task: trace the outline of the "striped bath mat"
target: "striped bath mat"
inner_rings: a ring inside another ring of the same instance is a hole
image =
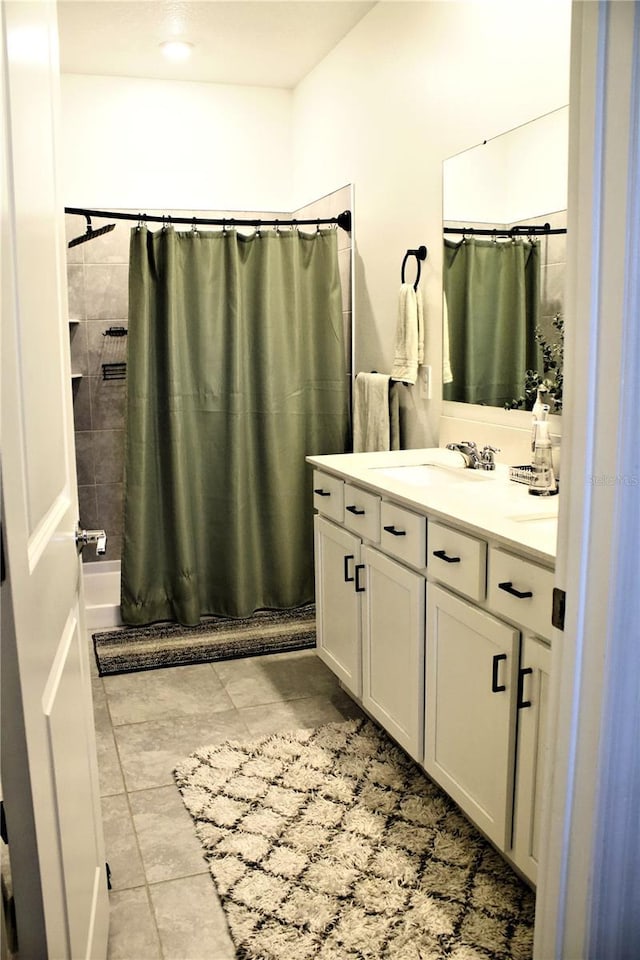
[[[312,648],[316,646],[315,615],[315,604],[310,604],[296,609],[280,611],[259,611],[245,619],[205,618],[196,627],[186,627],[173,623],[163,623],[142,627],[127,627],[93,634],[94,650],[100,676],[191,664],[233,659]]]

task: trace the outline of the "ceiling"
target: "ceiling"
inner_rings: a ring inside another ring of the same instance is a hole
[[[96,0],[57,0],[62,72],[69,73],[196,81],[292,88],[330,51],[376,3],[346,0],[299,0],[295,2],[262,0]],[[169,63],[161,54],[158,44],[168,39],[184,39],[195,45],[190,60],[184,63]]]

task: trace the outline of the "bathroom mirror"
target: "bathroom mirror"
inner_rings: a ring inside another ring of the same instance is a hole
[[[444,328],[443,400],[511,409],[532,409],[539,384],[549,387],[545,398],[554,414],[562,410],[562,383],[568,156],[568,107],[563,107],[445,160],[443,165],[444,291]]]

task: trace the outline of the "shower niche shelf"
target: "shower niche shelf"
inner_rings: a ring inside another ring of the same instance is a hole
[[[126,362],[111,362],[102,364],[102,377],[103,381],[122,380],[126,378]]]

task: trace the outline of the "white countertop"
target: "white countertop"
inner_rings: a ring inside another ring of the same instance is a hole
[[[315,467],[398,502],[418,512],[450,522],[546,565],[554,565],[556,556],[558,496],[538,497],[530,495],[526,485],[509,480],[507,466],[498,464],[494,471],[470,470],[458,465],[462,462],[461,454],[443,449],[430,448],[412,450],[315,456],[306,457],[307,461]],[[402,469],[394,471],[393,467],[425,465],[436,465],[430,470],[409,472],[404,478]]]

